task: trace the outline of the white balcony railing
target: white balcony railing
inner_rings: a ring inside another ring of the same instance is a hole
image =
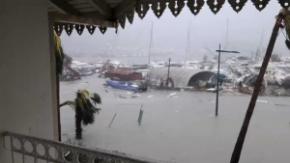
[[[23,135],[14,133],[7,132],[3,134],[4,148],[11,151],[11,162],[15,163],[15,157],[20,157],[20,161],[23,163],[31,162],[36,163],[42,162],[53,163],[152,163],[157,162],[151,160],[133,157],[126,154],[107,151],[99,149],[93,150],[88,149],[74,146],[54,141],[28,136]]]

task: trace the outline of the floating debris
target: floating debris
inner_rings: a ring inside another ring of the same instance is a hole
[[[264,100],[258,99],[257,102],[260,103],[268,104],[269,102],[266,100]]]
[[[290,105],[286,104],[277,104],[277,103],[274,105],[281,107],[289,107]]]
[[[117,115],[117,113],[115,113],[113,117],[108,126],[110,129]]]
[[[145,111],[142,110],[143,106],[143,103],[140,107],[140,110],[138,118],[138,122],[139,126],[140,126],[142,122],[143,112]]]
[[[127,99],[128,97],[126,95],[122,94],[118,94],[118,97],[122,99]]]
[[[167,97],[169,98],[176,97],[177,97],[177,93],[175,92],[170,93]]]
[[[148,95],[147,98],[151,98],[155,96],[154,95]]]

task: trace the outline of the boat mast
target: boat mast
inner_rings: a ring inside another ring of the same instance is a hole
[[[150,37],[148,51],[148,64],[147,62],[148,66],[148,69],[150,69],[151,57],[152,46],[153,34],[153,20],[151,23]],[[150,73],[148,72],[146,76],[146,82],[147,84],[150,83]]]
[[[151,23],[150,38],[149,43],[148,58],[148,66],[150,66],[151,60],[151,55],[152,47],[153,33],[153,25],[154,25],[152,21]]]
[[[255,60],[257,63],[260,59],[262,54],[260,53],[262,53],[262,49],[264,38],[264,33],[265,35],[264,31],[262,31],[259,43],[256,51]]]
[[[225,37],[225,41],[224,45],[226,46],[224,46],[226,50],[227,49],[229,45],[229,20],[227,17],[226,24],[226,30]]]
[[[190,21],[188,26],[187,33],[187,37],[185,38],[187,38],[186,42],[187,44],[185,52],[184,63],[184,67],[185,65],[187,60],[189,55],[190,55],[190,44],[191,42],[190,37],[191,31],[190,33],[191,25],[191,21]]]

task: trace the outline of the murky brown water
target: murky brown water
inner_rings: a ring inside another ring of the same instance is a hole
[[[221,94],[220,101],[220,115],[214,118],[215,100],[215,94],[210,93],[161,91],[151,90],[145,93],[134,95],[125,91],[120,91],[102,87],[105,79],[100,79],[95,75],[76,82],[61,82],[61,88],[60,93],[61,101],[74,99],[76,90],[86,88],[92,91],[98,92],[102,97],[103,103],[100,108],[104,109],[95,118],[95,124],[84,127],[84,129],[82,145],[91,148],[100,148],[117,151],[150,158],[181,163],[188,163],[192,162],[201,163],[228,163],[250,98],[250,96],[242,95]],[[257,163],[290,162],[290,102],[289,97],[260,97],[249,129],[241,159],[241,163]],[[63,107],[61,112],[62,135],[65,142],[73,141],[74,135],[74,111],[68,107]],[[137,121],[140,107],[143,103],[144,112],[142,124],[139,127]],[[108,125],[116,112],[117,115],[110,129]]]

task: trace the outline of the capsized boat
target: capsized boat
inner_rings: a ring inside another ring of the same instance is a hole
[[[108,80],[107,79],[106,84],[109,86],[116,89],[131,91],[135,92],[139,92],[146,91],[147,89],[147,88],[146,84],[145,84],[141,82],[140,83],[127,81],[122,81],[112,80]]]
[[[216,93],[217,92],[217,88],[215,87],[213,88],[209,88],[205,90],[208,92],[212,92]],[[224,89],[221,87],[219,87],[219,91],[222,91]]]
[[[143,80],[141,79],[143,79],[142,74],[143,73],[138,72],[131,68],[121,67],[123,68],[118,68],[105,72],[104,76],[107,78],[109,78],[112,80],[131,81]]]
[[[256,74],[251,74],[244,76],[238,84],[238,90],[242,93],[248,94],[252,94],[254,90],[255,84],[258,77],[258,75]],[[262,85],[260,89],[260,94],[264,94],[266,90],[267,86],[268,85],[266,80],[263,80]]]

